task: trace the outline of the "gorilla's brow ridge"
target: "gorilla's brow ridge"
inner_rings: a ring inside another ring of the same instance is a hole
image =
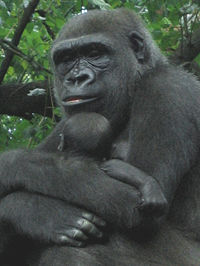
[[[78,49],[80,50],[87,46],[97,46],[104,48],[108,50],[111,50],[113,43],[107,38],[104,35],[100,34],[95,35],[95,37],[93,33],[93,35],[79,36],[81,37],[68,39],[63,40],[58,43],[55,43],[52,49],[51,54],[53,58],[57,57],[61,52],[69,50],[74,50]]]

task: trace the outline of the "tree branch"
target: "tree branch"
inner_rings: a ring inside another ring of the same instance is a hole
[[[175,64],[182,64],[186,62],[190,62],[194,60],[196,56],[200,53],[200,27],[199,29],[195,31],[192,35],[191,39],[189,38],[182,42],[178,48],[175,52],[170,58]]]
[[[35,61],[34,62],[33,58],[29,57],[20,50],[10,42],[9,41],[0,39],[0,46],[5,50],[7,50],[18,56],[22,58],[31,64],[34,69],[38,71],[41,70],[47,72],[48,74],[52,74],[51,71],[45,68],[39,64]]]
[[[47,81],[43,81],[39,82],[34,82],[26,84],[10,84],[0,85],[0,114],[14,115],[28,119],[32,118],[32,113],[37,113],[45,116],[52,117],[52,108],[53,108],[52,104],[55,105],[52,95],[53,95],[52,89],[52,85]],[[31,89],[32,90],[37,89],[35,88],[40,88],[45,90],[45,95],[31,96],[27,96]]]
[[[48,33],[52,40],[56,39],[55,38],[55,34],[51,29],[49,25],[44,21],[42,21],[42,23],[45,27]],[[42,10],[37,10],[38,14],[42,17],[46,19],[46,11]]]
[[[200,52],[200,28],[199,28],[192,34],[191,38],[189,38],[182,42],[175,52],[169,58],[171,62],[177,65],[181,65],[186,69],[191,72],[195,74],[198,78],[200,81],[200,67],[194,60],[198,55]]]
[[[29,4],[24,10],[24,12],[19,24],[14,34],[13,38],[11,42],[13,45],[18,46],[21,37],[24,30],[26,26],[29,22],[33,13],[34,13],[35,9],[39,3],[39,0],[31,0]],[[13,56],[14,55],[12,51],[8,50],[6,53],[5,59],[3,61],[0,68],[0,84],[1,84],[9,67],[12,60]]]

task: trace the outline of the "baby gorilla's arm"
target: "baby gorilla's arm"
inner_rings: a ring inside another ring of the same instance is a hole
[[[109,176],[130,185],[136,187],[140,191],[142,200],[140,206],[140,210],[144,212],[152,215],[156,217],[163,216],[167,211],[168,207],[168,203],[164,195],[160,186],[156,180],[142,171],[135,167],[121,160],[116,159],[112,159],[102,164],[101,169],[105,171]]]

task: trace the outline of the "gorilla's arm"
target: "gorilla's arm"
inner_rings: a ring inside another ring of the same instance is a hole
[[[44,195],[67,201],[67,202],[80,207],[97,215],[106,221],[122,227],[132,227],[140,221],[136,207],[140,204],[140,200],[138,191],[132,187],[116,180],[108,177],[103,171],[99,169],[98,165],[90,159],[78,158],[71,158],[66,160],[55,154],[35,150],[31,151],[17,150],[8,152],[1,155],[0,160],[1,165],[0,172],[0,194],[2,197],[16,190],[25,190],[40,193]]]
[[[1,234],[0,243],[0,258],[10,243],[17,243],[12,239],[23,237],[29,237],[42,243],[51,244],[62,244],[79,247],[84,245],[84,244],[92,239],[97,239],[102,237],[102,234],[98,228],[102,230],[106,223],[98,217],[75,207],[66,204],[62,201],[40,195],[29,193],[18,191],[20,192],[15,192],[8,195],[1,200],[0,209],[0,230]]]
[[[109,176],[138,188],[144,201],[140,208],[150,215],[157,216],[162,215],[167,212],[173,199],[175,192],[182,178],[196,163],[199,151],[199,133],[198,116],[200,115],[199,106],[200,99],[199,94],[199,85],[195,80],[191,79],[191,74],[185,73],[170,66],[160,68],[156,73],[148,75],[143,79],[143,84],[137,90],[133,103],[131,122],[127,139],[119,140],[111,157],[122,160],[110,160],[102,164],[102,168]],[[192,83],[192,90],[189,89]],[[174,83],[170,82],[171,79]]]
[[[126,162],[131,164],[140,169],[155,179],[160,185],[167,200],[170,206],[176,190],[181,181],[181,179],[196,163],[199,152],[199,129],[198,118],[200,114],[199,104],[200,100],[199,93],[199,83],[192,78],[191,74],[183,72],[179,69],[177,69],[172,66],[161,67],[156,71],[144,77],[142,86],[138,88],[134,97],[129,135],[129,148]],[[116,177],[116,172],[121,170],[120,166],[114,170]],[[133,168],[132,173],[135,173]]]

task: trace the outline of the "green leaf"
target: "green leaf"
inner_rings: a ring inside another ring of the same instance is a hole
[[[93,5],[99,6],[101,10],[102,9],[109,9],[112,7],[103,0],[90,0],[87,2],[89,2]]]
[[[191,4],[193,5],[186,3],[188,4],[186,4],[182,7],[180,8],[180,12],[183,14],[191,14],[195,12],[197,10],[198,6],[195,4]]]
[[[161,21],[162,25],[165,26],[167,25],[168,27],[171,23],[172,24],[170,20],[166,17],[164,17]]]
[[[3,2],[5,1],[0,0],[0,6],[4,8],[7,8],[5,3]]]
[[[199,63],[197,64],[200,65],[200,54],[195,58],[195,62]]]

